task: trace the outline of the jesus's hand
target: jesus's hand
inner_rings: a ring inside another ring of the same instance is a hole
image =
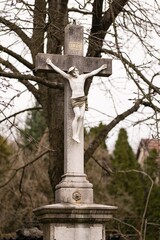
[[[46,62],[49,66],[50,65],[52,64],[52,61],[48,58],[47,57]]]
[[[103,64],[105,65],[102,65],[102,69],[107,69],[107,64]]]

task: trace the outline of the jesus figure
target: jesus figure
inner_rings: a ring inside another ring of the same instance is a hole
[[[52,61],[48,58],[46,61],[46,63],[52,67],[57,73],[61,74],[64,78],[68,80],[71,88],[72,93],[71,98],[71,102],[74,113],[74,118],[72,122],[72,139],[78,143],[80,143],[80,141],[79,137],[81,128],[83,124],[84,113],[87,108],[87,96],[85,96],[84,90],[84,86],[86,79],[93,76],[97,74],[101,71],[107,68],[107,64],[102,65],[102,66],[97,69],[85,74],[79,74],[79,70],[74,66],[70,67],[67,73],[62,70],[52,63]]]

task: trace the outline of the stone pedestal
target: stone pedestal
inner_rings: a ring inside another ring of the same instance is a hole
[[[102,205],[96,204],[54,204],[52,205],[48,205],[35,209],[34,212],[40,222],[43,223],[43,235],[44,233],[43,239],[46,240],[64,240],[62,239],[69,240],[105,240],[105,226],[106,222],[112,218],[112,215],[117,208],[113,206]]]
[[[69,173],[62,176],[62,181],[56,186],[55,197],[55,202],[58,203],[77,203],[75,204],[81,203],[79,204],[88,203],[93,203],[93,185],[86,179],[86,175],[84,174],[79,174]]]

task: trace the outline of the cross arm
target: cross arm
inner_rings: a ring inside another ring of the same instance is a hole
[[[97,69],[94,70],[88,73],[84,74],[86,79],[87,78],[94,76],[98,74],[102,71],[106,69],[107,69],[107,64],[103,64],[102,66]]]
[[[46,62],[47,58],[49,58],[54,64],[55,65],[65,72],[69,71],[68,70],[71,66],[75,66],[79,69],[80,73],[87,73],[91,72],[96,69],[100,67],[104,64],[107,64],[107,69],[103,70],[95,75],[107,77],[111,75],[112,73],[112,61],[111,59],[101,58],[90,57],[86,57],[75,55],[66,55],[52,54],[48,54],[38,53],[36,59],[36,70],[39,71],[53,71]]]
[[[47,57],[46,63],[50,66],[51,66],[53,70],[54,70],[58,73],[62,75],[63,77],[68,79],[69,78],[69,74],[67,74],[62,70],[58,67],[52,63],[52,61],[48,58]]]

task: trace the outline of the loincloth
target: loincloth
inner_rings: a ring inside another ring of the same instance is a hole
[[[78,107],[81,108],[85,103],[85,110],[88,111],[88,107],[87,96],[81,96],[83,97],[71,98],[71,102],[72,108]]]

